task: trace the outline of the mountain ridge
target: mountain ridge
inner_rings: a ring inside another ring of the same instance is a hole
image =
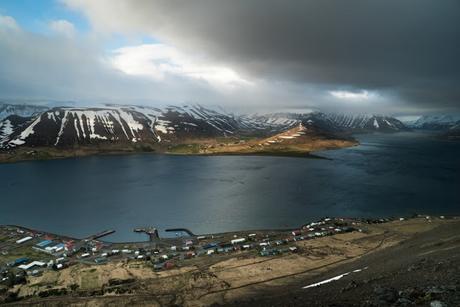
[[[393,118],[379,115],[362,115],[356,116],[317,112],[301,113],[282,112],[267,114],[237,114],[202,106],[198,104],[176,106],[170,105],[161,108],[144,106],[108,104],[100,107],[54,107],[44,110],[27,109],[28,113],[23,112],[23,106],[19,110],[19,115],[11,114],[0,120],[0,153],[8,153],[4,159],[10,159],[20,152],[33,153],[39,149],[46,155],[58,156],[62,154],[67,156],[92,154],[100,152],[119,152],[142,151],[163,153],[194,154],[266,154],[302,156],[317,150],[356,145],[350,134],[358,132],[394,132],[407,130],[403,123]],[[11,106],[8,113],[13,113]]]
[[[435,115],[426,115],[422,116],[414,122],[410,124],[410,127],[415,129],[436,130],[448,130],[456,126],[460,125],[460,114],[439,114]]]
[[[9,115],[0,122],[0,148],[9,148],[23,145],[36,146],[63,146],[99,144],[104,141],[124,143],[128,142],[135,143],[140,142],[155,143],[163,140],[172,141],[189,137],[224,137],[236,135],[246,135],[267,136],[281,132],[302,123],[315,126],[318,131],[330,133],[365,132],[379,131],[384,132],[392,132],[408,130],[403,124],[394,118],[380,115],[350,115],[318,112],[302,113],[291,113],[283,112],[260,115],[250,114],[238,115],[210,109],[199,105],[167,106],[163,109],[145,106],[117,105],[112,104],[104,107],[56,107],[44,110],[42,106],[37,109],[31,108],[28,113],[20,112],[15,115],[9,106]],[[17,117],[9,118],[11,116],[20,116],[23,120]]]

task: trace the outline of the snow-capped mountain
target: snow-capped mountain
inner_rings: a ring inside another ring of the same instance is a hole
[[[264,131],[268,133],[277,133],[281,130],[285,130],[293,127],[297,125],[301,122],[301,119],[294,116],[290,113],[277,113],[273,114],[267,114],[263,115],[255,114],[249,114],[239,115],[237,118],[241,130],[245,130],[249,132],[254,131]]]
[[[460,139],[460,125],[457,125],[452,127],[447,131],[445,132],[443,136],[448,138],[451,139]]]
[[[68,147],[79,145],[88,145],[122,143],[143,143],[174,142],[196,138],[209,138],[234,135],[267,136],[273,135],[292,128],[302,123],[306,127],[318,134],[330,134],[348,132],[361,132],[376,131],[391,132],[407,129],[401,122],[391,117],[368,115],[353,116],[349,115],[327,114],[319,112],[314,112],[301,114],[295,113],[277,113],[265,115],[238,115],[218,109],[213,109],[197,105],[169,106],[160,109],[152,107],[123,105],[107,105],[99,108],[86,108],[58,107],[47,110],[36,109],[26,107],[17,109],[19,114],[10,115],[0,120],[0,148],[13,148],[19,146],[45,146]],[[10,113],[15,110],[8,109]]]
[[[1,103],[0,101],[0,121],[1,121],[11,115],[15,115],[23,117],[29,117],[40,114],[41,113],[49,109],[48,107],[36,105],[20,104],[9,104]]]
[[[355,132],[377,131],[384,132],[394,132],[408,130],[408,128],[400,121],[393,117],[380,115],[358,114],[360,115],[344,114],[337,114],[331,113],[326,116],[339,127],[346,130],[351,130]]]
[[[280,113],[271,115],[272,117],[299,121],[306,125],[314,125],[320,130],[328,132],[371,132],[375,131],[384,132],[395,132],[409,130],[401,121],[393,117],[380,115],[375,115],[361,114],[357,115],[347,114],[325,113],[319,112],[312,112],[310,113],[299,114],[293,113]]]
[[[459,140],[460,138],[460,121],[457,121],[454,125],[450,126],[447,130],[443,130],[442,136],[446,138],[451,139]]]
[[[291,127],[296,121],[280,122],[251,122],[241,117],[210,109],[198,105],[188,106],[169,106],[163,109],[139,106],[121,106],[109,105],[103,108],[54,108],[30,117],[21,117],[12,115],[0,121],[0,148],[11,148],[23,145],[32,146],[55,146],[59,147],[108,143],[155,143],[163,141],[168,142],[186,138],[227,136],[239,133],[253,133],[278,132]]]
[[[343,132],[341,128],[337,125],[329,118],[327,114],[320,112],[310,112],[308,113],[276,113],[260,116],[254,117],[257,123],[262,123],[266,124],[275,123],[282,123],[290,127],[296,126],[300,123],[313,129],[318,133],[324,132],[325,133],[332,133]]]
[[[443,115],[426,115],[421,117],[410,126],[417,129],[438,130],[448,130],[457,125],[460,125],[460,114],[445,114]]]

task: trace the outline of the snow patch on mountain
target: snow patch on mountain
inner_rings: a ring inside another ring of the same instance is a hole
[[[35,133],[34,128],[40,121],[41,119],[41,117],[37,117],[26,129],[22,131],[18,138],[15,139],[9,142],[10,145],[22,145],[24,144],[26,139],[31,135]]]
[[[0,121],[0,148],[6,140],[8,140],[9,136],[13,133],[13,127],[10,120],[7,119],[3,121]]]
[[[7,119],[1,122],[0,123],[0,137],[7,136],[14,132],[13,131],[11,123],[11,121]]]

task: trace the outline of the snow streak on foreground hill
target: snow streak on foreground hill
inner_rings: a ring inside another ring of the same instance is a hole
[[[50,146],[63,147],[109,143],[144,143],[173,142],[186,139],[201,138],[211,138],[234,135],[239,136],[270,136],[292,128],[300,123],[313,127],[319,133],[329,133],[367,131],[398,131],[407,129],[402,123],[394,118],[381,116],[352,116],[320,113],[316,112],[304,114],[280,113],[265,115],[236,115],[214,110],[197,105],[189,106],[170,106],[163,109],[149,107],[109,105],[103,108],[74,108],[60,107],[38,112],[11,114],[0,121],[0,148],[13,148],[19,146]]]

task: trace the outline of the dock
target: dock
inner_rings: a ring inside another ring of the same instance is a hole
[[[106,230],[101,232],[90,236],[84,239],[87,241],[95,240],[109,235],[115,233],[115,230]]]
[[[186,228],[170,228],[172,229],[167,229],[164,231],[169,232],[175,232],[179,233],[180,232],[184,232],[188,234],[189,236],[196,237],[196,236],[193,232]]]
[[[139,233],[144,233],[148,235],[149,237],[149,241],[152,242],[153,242],[159,239],[159,235],[158,230],[154,227],[142,227],[140,228],[136,228],[135,227],[134,232]]]

